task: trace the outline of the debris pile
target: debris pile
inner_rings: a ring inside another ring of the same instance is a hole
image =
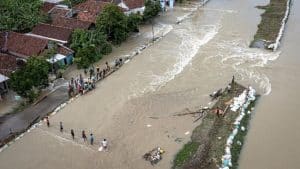
[[[162,154],[166,151],[163,150],[159,147],[157,147],[145,154],[144,154],[143,158],[147,161],[150,161],[151,165],[157,164],[162,158]]]

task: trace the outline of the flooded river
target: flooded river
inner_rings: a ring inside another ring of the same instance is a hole
[[[154,147],[159,146],[166,150],[163,159],[155,168],[171,168],[171,163],[176,153],[189,139],[191,132],[201,122],[193,123],[193,117],[173,117],[174,113],[203,106],[207,106],[209,102],[208,94],[215,90],[225,86],[234,74],[238,81],[245,85],[253,85],[263,96],[257,106],[245,147],[243,151],[240,168],[271,169],[298,169],[299,165],[296,160],[299,159],[299,139],[297,117],[300,117],[296,110],[299,81],[299,57],[297,57],[296,45],[299,41],[299,14],[294,10],[290,18],[283,45],[279,52],[272,52],[259,49],[252,49],[248,47],[256,31],[257,25],[260,21],[261,11],[255,8],[256,5],[263,5],[268,2],[263,0],[229,1],[222,1],[211,0],[205,7],[201,7],[196,3],[170,10],[155,20],[154,28],[155,36],[165,36],[140,53],[118,71],[98,84],[96,90],[75,100],[54,116],[50,117],[51,127],[48,128],[43,124],[32,130],[19,140],[0,153],[0,169],[31,169],[36,168],[51,169],[55,168],[90,169],[98,168],[117,169],[149,169],[153,167],[142,159],[142,155]],[[108,56],[103,59],[100,64],[107,60],[132,53],[135,49],[152,39],[151,26],[142,26],[140,33],[132,37]],[[94,134],[96,145],[92,146],[80,139],[81,130]],[[108,152],[97,152],[99,141],[104,138],[108,138],[110,147]],[[58,127],[60,120],[64,124],[65,132],[60,133]],[[74,129],[76,137],[74,142],[69,135],[70,129]],[[294,9],[299,9],[299,4],[295,2]],[[180,24],[175,23],[180,20]]]

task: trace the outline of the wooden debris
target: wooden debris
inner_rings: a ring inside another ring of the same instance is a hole
[[[205,108],[201,108],[198,110],[193,112],[188,109],[185,109],[189,112],[186,113],[182,113],[176,114],[173,116],[180,116],[189,115],[202,114],[207,111],[211,109],[207,107],[203,107]]]
[[[209,95],[212,99],[213,100],[217,99],[218,97],[222,95],[222,88],[221,88],[217,91],[216,91]]]

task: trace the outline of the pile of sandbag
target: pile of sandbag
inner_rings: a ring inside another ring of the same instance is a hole
[[[164,153],[164,149],[163,151],[160,147],[157,147],[145,154],[144,154],[143,158],[147,161],[150,161],[151,165],[157,164],[162,158],[162,154]]]
[[[233,104],[230,105],[232,111],[236,111],[239,109],[241,109],[239,116],[236,118],[234,124],[235,126],[232,132],[228,138],[226,142],[225,153],[222,157],[222,167],[219,169],[228,169],[233,166],[232,165],[231,158],[232,158],[231,153],[231,146],[235,137],[239,131],[241,121],[245,115],[245,111],[251,102],[255,100],[255,93],[256,91],[251,87],[249,87],[249,89],[244,91],[242,94],[235,98]],[[242,126],[241,129],[243,131],[246,129]],[[241,143],[239,142],[240,144],[238,145],[241,145]]]

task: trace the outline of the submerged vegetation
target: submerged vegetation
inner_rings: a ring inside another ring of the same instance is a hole
[[[191,141],[184,145],[184,146],[180,152],[179,150],[179,152],[176,156],[175,160],[174,161],[174,165],[177,166],[182,166],[184,163],[185,162],[195,153],[196,153],[197,149],[198,149],[199,143]]]

